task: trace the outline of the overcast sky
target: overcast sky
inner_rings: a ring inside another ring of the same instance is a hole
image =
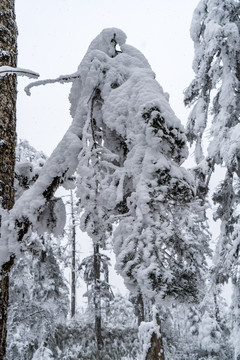
[[[18,41],[19,54],[18,61],[18,66],[36,71],[41,74],[41,79],[54,78],[59,75],[68,74],[75,72],[91,41],[106,27],[118,27],[126,33],[128,43],[134,46],[144,53],[164,90],[170,94],[170,102],[173,110],[185,125],[189,110],[184,109],[182,93],[193,77],[191,66],[193,55],[193,43],[190,38],[189,31],[193,11],[199,0],[114,0],[16,0],[16,11],[19,34]],[[19,77],[18,110],[18,137],[28,139],[31,145],[49,155],[60,140],[71,122],[68,99],[70,84],[60,85],[48,85],[33,89],[31,97],[26,96],[23,89],[31,80]]]

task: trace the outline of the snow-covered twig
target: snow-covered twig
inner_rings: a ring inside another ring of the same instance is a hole
[[[67,75],[62,75],[57,78],[53,79],[49,79],[41,80],[31,83],[24,88],[26,89],[24,89],[27,95],[30,96],[31,94],[30,88],[34,87],[49,84],[56,83],[60,83],[62,84],[67,82],[71,82],[75,79],[79,78],[80,76],[79,72],[75,72],[75,73]]]
[[[16,67],[16,68],[9,66],[0,66],[0,77],[3,77],[8,74],[15,74],[19,76],[26,76],[30,78],[38,78],[39,76],[39,74],[31,70],[27,69],[20,68]]]
[[[30,314],[24,318],[21,319],[21,321],[25,320],[30,317],[43,312],[46,310],[42,309],[44,310],[39,310],[31,314]]]

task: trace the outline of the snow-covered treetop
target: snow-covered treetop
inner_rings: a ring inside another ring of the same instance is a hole
[[[134,134],[138,134],[140,129],[146,126],[148,114],[149,110],[160,111],[168,127],[174,129],[178,129],[179,141],[185,142],[185,137],[183,128],[179,121],[170,107],[167,96],[155,79],[155,75],[152,71],[150,66],[143,54],[132,46],[125,44],[126,35],[122,31],[115,28],[103,30],[101,34],[92,42],[85,56],[78,69],[79,78],[74,81],[70,96],[71,108],[71,113],[75,120],[80,124],[83,118],[81,115],[87,104],[88,108],[96,89],[100,90],[103,104],[103,120],[110,129],[115,131],[120,134],[123,138],[132,138]],[[185,147],[181,156],[182,159],[186,157],[187,151]],[[120,50],[116,50],[116,45],[119,45]]]
[[[201,0],[194,12],[190,32],[194,42],[195,52],[193,63],[193,69],[196,75],[195,78],[185,92],[185,105],[195,104],[189,118],[187,129],[187,135],[190,142],[196,141],[196,160],[198,164],[203,159],[203,155],[201,147],[201,140],[207,125],[207,120],[209,113],[209,108],[212,112],[213,117],[212,126],[210,131],[211,137],[211,141],[208,150],[208,155],[213,158],[215,163],[225,164],[229,168],[236,169],[236,151],[239,147],[240,140],[239,133],[239,100],[240,78],[239,68],[240,66],[240,22],[239,18],[240,6],[240,2],[233,0]]]

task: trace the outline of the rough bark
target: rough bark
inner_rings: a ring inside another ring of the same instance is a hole
[[[11,209],[13,205],[14,197],[13,183],[14,179],[15,154],[16,136],[16,98],[17,92],[16,75],[7,75],[0,78],[0,196],[1,204],[4,209]],[[8,65],[9,66],[16,67],[17,55],[17,44],[16,46],[17,31],[15,23],[14,6],[14,0],[1,0],[0,5],[0,66]]]
[[[14,189],[13,185],[14,179],[15,154],[16,136],[16,104],[17,88],[16,75],[7,75],[0,78],[0,205],[4,210],[9,210],[13,207],[14,199]],[[0,0],[0,66],[9,66],[16,67],[17,63],[17,31],[15,19],[14,0]],[[7,315],[9,291],[9,272],[13,263],[13,256],[4,265],[0,272],[0,359],[4,359],[6,351],[7,321]],[[0,223],[1,226],[1,218]]]
[[[101,302],[100,275],[100,261],[99,246],[98,244],[94,244],[94,294],[94,300],[93,298],[94,303],[95,317],[95,332],[98,350],[101,350],[103,346],[101,321],[102,323],[101,314]]]
[[[164,350],[163,346],[162,337],[160,336],[160,337],[154,332],[153,331],[151,339],[151,343],[149,349],[145,358],[145,360],[165,360],[164,354]],[[156,321],[159,327],[159,332],[160,334],[161,335],[161,324],[160,319],[158,314],[156,314]]]
[[[73,317],[75,316],[76,306],[76,224],[74,211],[73,194],[71,190],[71,208],[72,228],[72,257],[71,284],[71,317]]]
[[[140,291],[137,296],[136,303],[136,313],[138,320],[138,326],[140,326],[141,322],[144,321],[145,321],[144,307],[144,303],[142,294]]]

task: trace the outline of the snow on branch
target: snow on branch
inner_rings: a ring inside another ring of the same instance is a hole
[[[33,71],[32,70],[15,67],[7,66],[0,66],[0,77],[3,77],[8,74],[15,74],[19,76],[26,76],[29,78],[38,78],[39,76],[39,74]]]
[[[70,178],[74,172],[78,162],[77,158],[82,146],[78,131],[76,124],[72,124],[52,154],[46,162],[38,178],[31,188],[25,191],[15,203],[13,209],[7,214],[2,214],[1,238],[5,240],[2,247],[0,246],[0,254],[0,266],[3,266],[9,259],[10,255],[18,255],[20,250],[20,243],[31,227],[36,231],[41,231],[41,224],[38,220],[39,216],[51,199],[58,187]]]
[[[30,96],[31,94],[30,88],[48,84],[56,83],[60,83],[62,84],[67,82],[71,82],[76,79],[80,77],[80,76],[79,72],[75,72],[75,73],[67,75],[62,75],[57,78],[53,79],[40,80],[35,82],[31,83],[24,88],[26,89],[24,89],[27,95]]]

